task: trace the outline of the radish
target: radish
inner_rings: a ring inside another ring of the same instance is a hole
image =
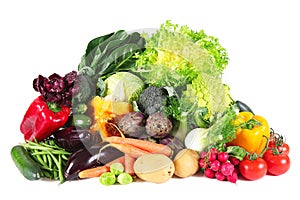
[[[229,159],[231,163],[235,166],[237,166],[240,162],[240,160],[239,160],[235,157],[230,156]]]
[[[199,161],[199,165],[201,169],[206,169],[208,165],[206,161],[204,160],[206,159],[201,158]]]
[[[229,159],[229,156],[227,152],[220,152],[218,155],[218,159],[219,161],[224,163],[225,162]]]
[[[218,170],[215,174],[216,179],[220,181],[224,181],[226,178],[227,177],[220,172]]]
[[[236,182],[238,179],[238,174],[235,172],[233,172],[232,175],[230,175],[226,176],[226,177],[229,182],[236,183]]]
[[[221,165],[221,169],[220,170],[223,175],[227,176],[232,175],[232,174],[234,170],[234,165],[229,162],[226,162]]]
[[[215,175],[214,171],[209,168],[208,168],[204,171],[204,175],[209,178],[214,178],[215,176]]]
[[[210,165],[211,169],[216,172],[220,169],[221,164],[220,161],[216,160],[215,160],[211,162]]]

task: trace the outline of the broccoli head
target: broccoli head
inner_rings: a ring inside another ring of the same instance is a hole
[[[156,112],[157,112],[161,111],[166,104],[168,97],[168,91],[164,88],[163,87],[149,86],[141,93],[137,102],[138,106],[141,111],[147,115],[150,115]]]

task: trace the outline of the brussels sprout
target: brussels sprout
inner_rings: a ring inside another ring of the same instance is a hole
[[[127,173],[124,172],[122,173],[119,175],[118,174],[117,181],[117,182],[123,185],[125,185],[133,182],[133,179],[131,175]]]
[[[117,179],[114,173],[112,172],[106,172],[102,174],[99,178],[100,183],[107,186],[115,184],[115,183],[117,180]]]
[[[110,165],[110,172],[112,172],[117,176],[124,172],[124,167],[121,163],[117,162],[118,163],[114,163]]]

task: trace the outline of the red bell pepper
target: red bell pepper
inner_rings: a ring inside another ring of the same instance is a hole
[[[67,121],[71,111],[69,107],[58,105],[59,104],[49,102],[49,103],[45,102],[42,96],[37,97],[30,105],[28,109],[25,114],[20,126],[20,130],[24,135],[24,139],[32,141],[35,140],[40,141],[48,137],[55,132],[64,125]]]

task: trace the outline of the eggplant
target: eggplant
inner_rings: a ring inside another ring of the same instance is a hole
[[[111,146],[108,146],[104,148],[99,151],[98,162],[102,164],[103,165],[104,165],[114,160],[115,159],[124,155],[124,153],[115,148]]]
[[[124,155],[122,152],[110,146],[104,147],[109,143],[105,142],[102,142],[95,144],[90,147],[85,147],[78,150],[72,153],[68,160],[64,171],[64,175],[67,181],[68,180],[73,180],[78,179],[78,175],[80,171],[90,168],[103,165],[115,159]]]
[[[238,100],[235,102],[239,109],[239,112],[248,111],[246,112],[251,112],[253,115],[254,113],[250,107],[243,102],[242,102]]]
[[[158,142],[158,143],[163,144],[168,146],[172,149],[173,153],[172,154],[171,159],[174,159],[177,154],[180,150],[184,149],[185,147],[184,143],[176,137],[171,135],[169,135],[164,138],[160,138]]]
[[[99,142],[99,139],[95,138],[98,136],[100,138],[99,134],[92,134],[87,130],[78,128],[75,126],[71,126],[65,128],[58,131],[53,134],[53,138],[56,144],[68,151],[70,152],[74,152],[79,149],[81,149],[85,146],[90,146],[94,143]]]

